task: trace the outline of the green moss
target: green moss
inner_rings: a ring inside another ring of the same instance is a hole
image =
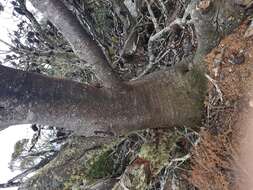
[[[112,150],[108,150],[103,152],[91,161],[90,166],[88,169],[87,176],[91,178],[96,179],[102,178],[110,176],[113,172],[113,168],[114,164],[113,160],[111,156]]]
[[[175,148],[176,143],[180,137],[176,132],[168,131],[170,132],[166,132],[159,138],[159,142],[157,144],[155,143],[147,143],[143,144],[138,155],[140,157],[150,162],[150,166],[153,173],[157,173],[169,162],[170,158],[170,154]]]
[[[67,190],[72,189],[72,187],[76,185],[77,184],[78,184],[79,179],[80,181],[79,177],[81,176],[77,176],[73,175],[74,176],[70,176],[72,177],[64,183],[64,189],[62,190]]]

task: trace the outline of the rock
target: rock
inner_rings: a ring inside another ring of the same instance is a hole
[[[137,158],[136,163],[131,164],[133,165],[128,166],[126,170],[120,178],[120,182],[116,183],[112,190],[124,190],[128,189],[137,190],[145,190],[148,188],[150,180],[151,175],[148,161],[142,160],[139,158]]]

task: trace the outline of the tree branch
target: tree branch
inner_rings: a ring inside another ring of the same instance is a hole
[[[11,183],[15,183],[15,181],[20,180],[21,180],[28,175],[33,172],[38,170],[46,165],[57,156],[58,152],[55,152],[55,153],[41,160],[39,163],[32,167],[24,171],[11,179],[7,182],[8,184]]]
[[[7,182],[9,183],[0,184],[0,188],[4,188],[17,187],[21,185],[21,182]]]
[[[86,32],[78,21],[72,13],[65,6],[60,0],[46,0],[42,1],[38,0],[32,0],[33,5],[39,10],[52,22],[68,41],[72,47],[75,53],[83,60],[87,61],[93,68],[97,76],[103,83],[104,87],[115,87],[120,86],[120,80],[116,76],[109,64],[105,56],[99,46],[97,45],[95,40]]]
[[[157,33],[161,30],[158,23],[153,11],[150,3],[148,0],[145,0],[145,2],[147,6],[148,11],[150,16],[151,21],[152,20],[156,33]]]

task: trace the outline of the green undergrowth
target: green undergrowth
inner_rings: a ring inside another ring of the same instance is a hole
[[[90,161],[90,166],[88,169],[87,173],[87,177],[94,179],[98,179],[107,177],[113,174],[114,164],[114,162],[112,156],[112,150],[106,150]]]
[[[87,188],[87,186],[91,186],[99,180],[107,179],[111,177],[116,177],[120,179],[120,183],[125,185],[130,190],[149,189],[152,185],[152,179],[157,178],[170,162],[172,158],[184,156],[188,152],[185,152],[180,148],[178,144],[184,137],[183,132],[171,130],[160,130],[151,130],[138,133],[130,138],[128,137],[109,146],[103,147],[87,156],[83,162],[82,166],[72,173],[69,178],[64,184],[64,190],[70,189],[79,190]],[[122,189],[121,185],[117,183],[112,190],[120,190]]]

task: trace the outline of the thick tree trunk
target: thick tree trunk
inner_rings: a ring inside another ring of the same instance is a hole
[[[203,76],[195,70],[184,74],[169,72],[157,73],[152,75],[145,79],[127,84],[125,84],[125,88],[114,89],[98,88],[67,80],[55,79],[37,74],[20,71],[2,66],[0,66],[0,76],[1,80],[0,85],[0,125],[2,130],[10,125],[28,123],[39,123],[45,125],[51,125],[71,129],[80,134],[88,136],[99,135],[111,135],[115,134],[120,135],[133,130],[148,128],[163,127],[171,127],[177,125],[191,125],[201,117],[201,112],[200,108],[202,93],[199,89],[199,84],[203,83],[199,77]],[[195,71],[196,75],[190,73]]]
[[[118,135],[126,133],[133,130],[158,127],[169,127],[177,125],[191,125],[199,121],[201,114],[201,102],[204,91],[205,82],[202,74],[196,69],[184,74],[169,72],[162,72],[150,75],[144,79],[126,84],[120,83],[114,76],[102,52],[91,37],[83,30],[78,22],[60,1],[52,0],[41,1],[33,0],[34,5],[40,9],[60,30],[80,57],[94,64],[97,69],[98,75],[104,78],[106,87],[102,88],[97,88],[83,84],[66,80],[54,79],[32,73],[28,73],[0,66],[0,127],[3,129],[10,125],[26,123],[37,123],[69,128],[78,133],[89,136],[98,135]],[[199,43],[198,49],[207,51],[207,49],[217,44],[218,40],[215,35],[209,35],[205,38],[205,34],[213,33],[214,29],[219,25],[219,38],[227,29],[227,24],[229,24],[230,31],[239,21],[241,17],[240,15],[236,17],[235,8],[232,4],[225,1],[215,1],[208,12],[204,12],[198,8],[197,2],[192,1],[185,15],[189,12],[196,29]],[[216,12],[221,19],[214,23],[211,18]],[[230,21],[230,16],[235,16],[234,22]],[[206,43],[206,38],[214,43]],[[206,22],[207,28],[203,27]],[[196,52],[200,55],[205,54]],[[225,5],[220,7],[217,5]],[[218,13],[215,9],[219,9]]]

